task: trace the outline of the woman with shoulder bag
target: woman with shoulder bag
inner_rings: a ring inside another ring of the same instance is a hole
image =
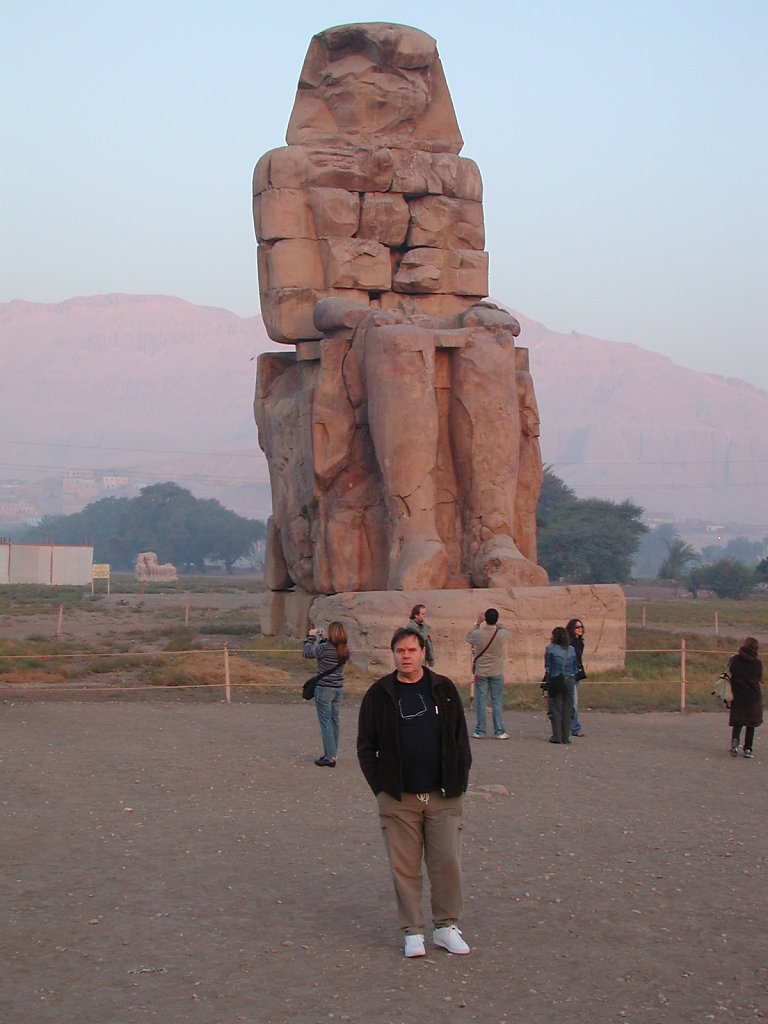
[[[575,681],[574,694],[574,708],[571,726],[571,736],[583,737],[584,733],[579,720],[578,709],[578,690],[580,681],[586,678],[586,672],[583,665],[584,639],[584,624],[579,618],[572,618],[566,625],[569,641],[576,654],[577,662],[577,669],[574,677]]]
[[[547,698],[547,713],[552,729],[551,743],[566,744],[570,743],[575,677],[577,670],[577,659],[575,649],[569,644],[568,633],[564,627],[558,626],[553,630],[551,642],[545,648],[545,671],[542,689]]]
[[[323,745],[323,754],[313,762],[318,766],[335,768],[339,738],[340,709],[342,698],[344,664],[349,660],[348,638],[345,628],[339,621],[333,621],[328,628],[327,638],[318,629],[311,629],[304,642],[302,654],[304,658],[317,658],[317,673],[322,676],[315,687],[314,698]]]

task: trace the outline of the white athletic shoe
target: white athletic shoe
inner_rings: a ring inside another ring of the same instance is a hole
[[[456,925],[451,925],[434,929],[433,934],[433,941],[435,945],[441,947],[454,954],[469,954],[470,948],[461,936],[461,932]]]
[[[405,943],[404,954],[406,958],[422,957],[425,956],[424,936],[420,934],[407,934],[405,937]]]

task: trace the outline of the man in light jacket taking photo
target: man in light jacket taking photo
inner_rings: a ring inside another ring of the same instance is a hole
[[[503,723],[504,658],[510,633],[508,629],[499,624],[499,611],[490,607],[477,619],[473,628],[466,638],[473,648],[473,665],[476,717],[476,727],[472,738],[479,739],[486,737],[487,700],[489,690],[495,739],[505,740],[509,738]]]

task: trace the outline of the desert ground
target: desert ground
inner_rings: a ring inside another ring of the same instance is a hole
[[[320,739],[312,705],[274,698],[199,703],[174,693],[158,701],[31,700],[5,693],[0,704],[2,836],[0,931],[0,1018],[4,1024],[178,1022],[207,1024],[448,1021],[475,1022],[659,1022],[752,1021],[768,1016],[768,929],[766,915],[768,737],[757,731],[755,760],[729,758],[725,714],[584,714],[585,737],[566,748],[549,745],[543,713],[508,712],[509,742],[473,741],[474,758],[464,823],[465,914],[461,925],[472,952],[460,958],[430,947],[425,959],[405,961],[375,806],[353,756],[357,697],[344,703],[340,763],[336,771],[314,767]]]

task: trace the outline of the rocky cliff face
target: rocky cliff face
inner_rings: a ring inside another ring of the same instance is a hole
[[[618,501],[630,496],[655,517],[750,523],[765,523],[768,492],[764,438],[768,435],[768,393],[745,382],[702,373],[675,364],[668,358],[631,344],[601,340],[577,334],[561,335],[521,316],[521,341],[528,345],[541,415],[541,442],[545,460],[581,496],[603,497]]]
[[[0,305],[4,392],[0,410],[0,479],[49,475],[74,467],[125,469],[145,475],[141,483],[170,478],[185,482],[198,494],[237,490],[236,511],[266,515],[264,494],[257,496],[252,481],[267,481],[266,465],[258,446],[252,410],[256,355],[279,347],[268,340],[260,317],[242,319],[225,310],[196,306],[173,297],[112,295],[73,299],[55,306],[17,301]],[[541,416],[541,441],[544,460],[581,495],[636,500],[655,516],[749,523],[765,523],[768,498],[764,448],[768,427],[768,393],[744,382],[696,372],[638,346],[551,331],[515,312],[522,326],[520,344],[528,348]]]
[[[175,298],[160,296],[106,295],[73,299],[53,306],[19,301],[0,305],[0,334],[3,350],[4,399],[0,406],[0,480],[49,477],[70,468],[127,471],[138,485],[172,478],[202,496],[215,496],[242,514],[265,517],[269,511],[266,464],[259,449],[252,411],[256,356],[271,345],[259,317],[242,319],[226,310],[196,306]]]

